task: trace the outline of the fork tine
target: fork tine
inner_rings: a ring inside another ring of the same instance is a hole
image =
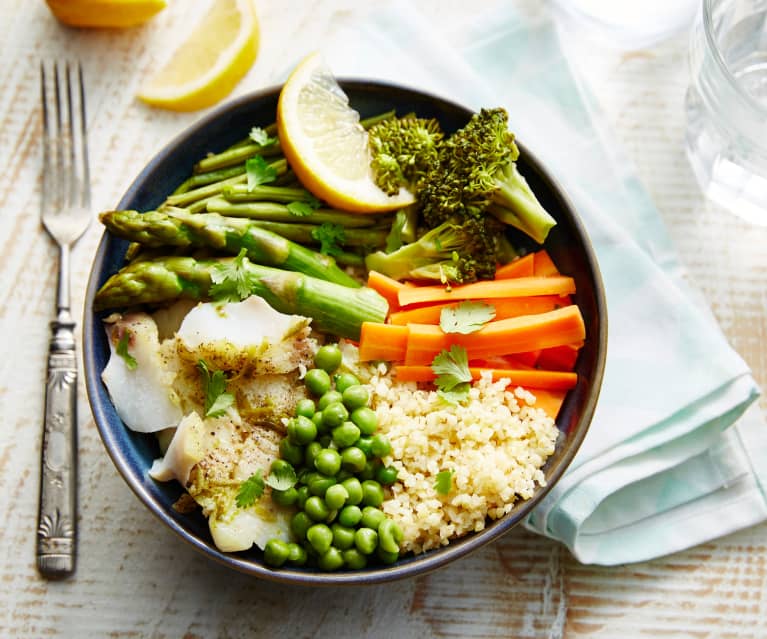
[[[68,152],[68,172],[67,197],[66,201],[68,205],[77,205],[76,197],[77,187],[77,170],[75,152],[75,117],[73,111],[70,65],[67,61],[64,68],[65,77],[66,113],[66,128],[64,137],[66,149]]]
[[[41,61],[40,66],[41,92],[42,114],[42,190],[41,207],[44,212],[48,206],[48,202],[50,195],[50,187],[51,165],[50,153],[51,139],[48,104],[48,100],[46,88],[46,71],[44,62]]]
[[[87,140],[87,124],[85,94],[83,76],[82,64],[78,61],[78,75],[80,107],[81,156],[82,154],[82,173],[83,177],[82,186],[83,191],[82,196],[83,200],[82,205],[86,207],[90,207],[90,175],[89,160]]]

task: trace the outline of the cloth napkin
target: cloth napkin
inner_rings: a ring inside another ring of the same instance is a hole
[[[512,129],[559,179],[581,214],[595,248],[605,284],[609,318],[609,342],[605,376],[598,407],[586,439],[566,474],[525,521],[526,528],[563,542],[581,562],[607,565],[640,561],[678,551],[767,519],[767,428],[755,401],[759,391],[744,361],[731,349],[700,295],[685,282],[683,269],[657,210],[603,124],[598,106],[566,63],[555,26],[545,12],[524,13],[508,3],[466,25],[440,31],[418,14],[415,4],[394,2],[372,11],[341,16],[324,40],[323,54],[336,76],[387,80],[439,94],[473,108],[506,106]]]

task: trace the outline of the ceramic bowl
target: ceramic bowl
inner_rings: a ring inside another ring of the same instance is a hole
[[[198,512],[184,515],[171,508],[183,490],[177,482],[158,483],[146,474],[159,451],[154,437],[129,431],[118,416],[100,376],[108,360],[109,350],[100,314],[91,311],[94,295],[103,282],[121,267],[127,243],[105,233],[98,247],[88,285],[84,318],[84,358],[88,395],[95,420],[108,455],[139,500],[179,537],[206,556],[233,569],[262,578],[293,584],[372,584],[426,573],[461,558],[503,535],[524,519],[561,477],[575,455],[589,427],[598,397],[604,369],[607,330],[604,292],[597,261],[580,218],[560,186],[522,141],[519,145],[521,153],[518,165],[545,208],[558,220],[544,245],[562,272],[575,278],[577,291],[574,301],[580,306],[586,325],[586,339],[575,366],[580,378],[576,388],[569,392],[556,422],[562,434],[554,454],[548,460],[544,468],[547,484],[527,500],[518,502],[509,514],[488,524],[485,529],[452,542],[447,546],[415,556],[402,557],[395,565],[371,567],[361,571],[322,573],[310,569],[292,568],[271,569],[264,564],[262,552],[255,548],[246,552],[222,553],[213,545],[206,519]],[[247,135],[253,126],[274,122],[279,86],[236,99],[216,109],[173,140],[138,175],[118,205],[119,209],[147,210],[156,208],[189,174],[195,161],[209,152],[220,151]],[[436,117],[448,133],[463,126],[471,116],[470,110],[448,100],[411,89],[376,82],[351,80],[340,82],[354,107],[366,118],[395,108],[398,114],[414,112],[421,117]]]

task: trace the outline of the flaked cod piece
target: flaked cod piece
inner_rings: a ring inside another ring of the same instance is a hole
[[[160,342],[154,318],[146,313],[129,314],[108,324],[112,353],[107,367],[119,372],[103,376],[120,418],[133,430],[157,433],[162,448],[166,448],[164,456],[153,464],[150,475],[158,481],[179,480],[207,517],[215,545],[224,552],[244,551],[255,544],[262,548],[270,537],[288,539],[289,513],[271,502],[268,486],[254,505],[242,508],[235,503],[241,484],[255,472],[268,473],[272,461],[278,457],[278,445],[284,430],[283,419],[292,415],[296,402],[306,394],[298,379],[311,364],[317,345],[306,318],[278,313],[259,297],[251,297],[241,302],[222,304],[200,303],[187,312],[178,326],[169,326],[168,319],[182,315],[171,309],[158,316],[165,335],[175,331],[172,336]],[[227,378],[226,391],[235,396],[235,403],[220,417],[204,418],[205,399],[198,364],[203,359],[211,370],[223,370]],[[120,338],[116,330],[131,331],[128,353],[136,359],[137,365],[131,369],[115,350]],[[161,420],[145,404],[148,400],[166,410]],[[146,353],[135,352],[135,344],[145,348]]]

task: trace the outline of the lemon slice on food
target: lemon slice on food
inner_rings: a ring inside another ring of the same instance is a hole
[[[293,71],[280,92],[277,114],[278,132],[282,149],[291,167],[306,188],[333,207],[353,212],[372,213],[397,209],[414,202],[414,196],[404,188],[395,196],[389,196],[375,184],[370,163],[371,157],[368,145],[368,134],[360,124],[358,112],[349,106],[347,97],[318,53],[306,57]]]
[[[187,39],[175,50],[167,64],[162,68],[141,87],[138,97],[149,104],[179,111],[191,111],[211,106],[227,96],[251,67],[257,57],[259,38],[259,25],[252,0],[215,0],[206,16],[200,21]]]
[[[46,0],[51,11],[61,23],[77,27],[107,27],[118,28],[135,26],[145,22],[167,6],[166,0]]]

